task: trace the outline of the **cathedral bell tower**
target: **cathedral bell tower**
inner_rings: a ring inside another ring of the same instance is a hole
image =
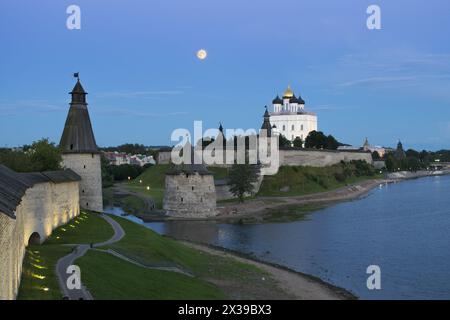
[[[70,93],[72,97],[68,114],[62,136],[60,142],[60,147],[62,151],[62,165],[66,168],[71,169],[75,172],[82,178],[80,184],[80,205],[82,208],[97,212],[103,212],[102,181],[100,152],[98,151],[88,111],[86,100],[86,93],[79,80],[78,74],[75,74],[77,81],[73,89]]]

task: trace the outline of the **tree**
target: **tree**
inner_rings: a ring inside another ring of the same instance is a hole
[[[282,147],[291,147],[291,141],[287,139],[284,135],[280,134],[279,137],[279,145],[280,149]]]
[[[42,139],[33,143],[30,148],[27,152],[29,154],[33,169],[33,171],[41,172],[42,171],[57,170],[61,169],[61,165],[62,159],[60,150],[56,147],[54,143],[50,143],[48,139]]]
[[[305,148],[310,148],[323,149],[326,147],[326,143],[327,137],[320,131],[311,131],[305,140]]]
[[[336,150],[338,148],[339,144],[339,143],[332,135],[328,135],[325,140],[325,149],[332,150]]]
[[[372,156],[373,160],[380,160],[381,157],[380,156],[378,152],[379,151],[374,150],[376,151],[373,151]]]
[[[0,151],[0,163],[17,172],[31,172],[35,171],[39,172],[44,171],[58,170],[61,169],[61,162],[62,160],[60,150],[52,143],[47,139],[42,139],[35,142],[30,146],[26,146],[21,150],[14,150],[4,149]]]
[[[230,192],[239,199],[240,202],[244,202],[244,197],[246,193],[252,193],[254,189],[254,184],[258,178],[258,173],[256,167],[252,165],[248,164],[234,164],[229,171],[229,175],[228,182],[230,186]]]
[[[296,148],[303,148],[303,141],[300,137],[296,137],[293,142],[293,146]]]

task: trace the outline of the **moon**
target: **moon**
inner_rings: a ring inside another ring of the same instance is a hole
[[[196,53],[198,59],[201,60],[202,60],[206,59],[207,55],[208,55],[206,50],[204,49],[200,49],[197,53],[197,55]]]

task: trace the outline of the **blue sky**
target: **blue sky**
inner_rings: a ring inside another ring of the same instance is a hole
[[[98,145],[103,146],[132,142],[150,145],[170,144],[170,134],[174,128],[192,128],[194,120],[203,120],[206,128],[217,127],[220,120],[227,128],[260,128],[264,109],[278,93],[282,93],[288,84],[305,99],[307,108],[318,113],[320,130],[334,135],[342,142],[360,145],[366,136],[375,145],[394,146],[400,137],[406,148],[431,149],[450,148],[450,2],[446,0],[398,0],[394,1],[336,0],[255,0],[251,1],[225,0],[107,0],[42,0],[38,1],[2,0],[0,4],[0,146],[22,145],[45,136],[58,143],[68,110],[69,92],[75,83],[71,73],[79,71],[83,85],[88,92],[89,107]],[[371,4],[380,5],[382,12],[382,30],[368,30],[366,26],[366,9]],[[81,7],[81,30],[67,30],[66,25],[66,9],[71,3]],[[196,59],[195,52],[204,47],[209,55],[203,62]]]

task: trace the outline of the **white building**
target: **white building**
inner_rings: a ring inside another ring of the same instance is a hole
[[[305,111],[305,101],[300,96],[296,97],[289,85],[287,89],[284,93],[282,100],[278,95],[273,101],[273,112],[270,112],[270,123],[273,127],[273,129],[276,133],[281,134],[291,141],[293,141],[298,137],[305,141],[306,138],[311,131],[317,131],[317,114]]]

